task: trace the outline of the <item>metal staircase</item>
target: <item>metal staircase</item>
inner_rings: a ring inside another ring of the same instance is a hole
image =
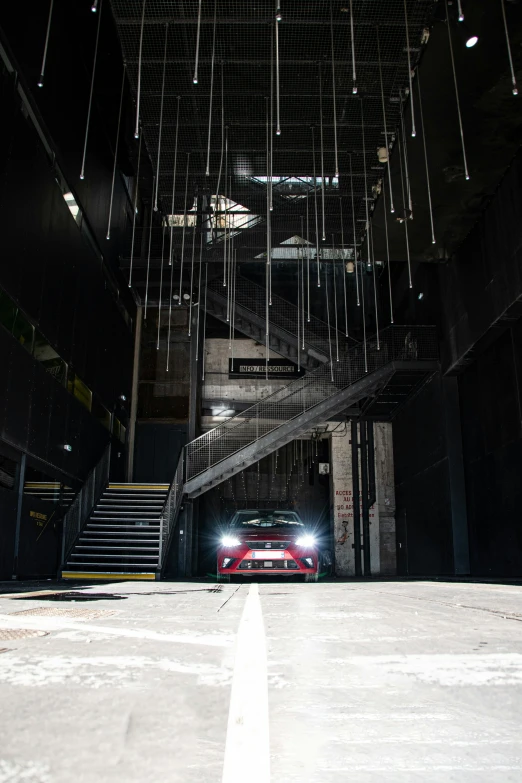
[[[270,349],[297,364],[308,371],[312,370],[336,357],[338,346],[341,356],[357,342],[311,314],[309,322],[306,307],[304,311],[279,296],[272,294],[272,302],[268,311]],[[238,331],[262,344],[266,343],[266,289],[242,276],[237,274],[234,292],[235,310],[234,327]],[[203,300],[203,304],[209,314],[228,324],[228,314],[227,289],[223,287],[223,279],[219,278],[209,282]]]
[[[126,484],[109,484],[92,510],[88,520],[78,536],[62,573],[62,577],[68,579],[97,578],[155,579],[160,557],[161,535],[161,516],[169,489],[168,485]]]
[[[409,376],[427,377],[438,369],[438,341],[435,327],[391,326],[363,344],[357,344],[340,355],[339,361],[327,362],[189,443],[182,451],[171,487],[143,485],[107,485],[107,454],[104,463],[94,469],[83,490],[92,501],[87,513],[79,512],[86,505],[79,494],[68,513],[64,527],[64,567],[62,575],[67,578],[154,578],[160,576],[184,498],[195,498],[359,401],[377,395],[395,375],[407,371]]]
[[[435,327],[391,326],[364,344],[357,344],[345,353],[338,361],[328,362],[224,422],[187,445],[181,455],[162,516],[162,551],[167,552],[171,535],[184,497],[195,498],[308,431],[313,427],[361,400],[375,395],[390,382],[394,375],[407,369],[410,374],[418,373],[423,379],[438,369],[438,341]]]

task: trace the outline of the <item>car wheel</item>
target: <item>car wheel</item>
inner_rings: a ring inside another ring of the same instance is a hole
[[[230,581],[230,574],[222,574],[218,573],[217,576],[217,581],[220,582],[225,583],[229,583]]]
[[[305,577],[305,582],[317,582],[318,580],[318,573],[313,573],[311,574],[306,574]]]

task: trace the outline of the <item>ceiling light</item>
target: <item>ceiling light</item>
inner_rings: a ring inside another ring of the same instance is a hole
[[[72,452],[72,446],[69,444],[64,444],[63,449],[68,452]]]
[[[278,5],[276,13],[276,21],[278,22],[282,21],[282,16],[280,7]]]
[[[91,6],[91,11],[94,13],[96,13],[97,9],[98,0],[93,0],[93,2]]]
[[[353,274],[355,269],[355,266],[353,261],[348,261],[346,265],[346,272],[349,274]]]
[[[420,292],[418,295],[418,300],[423,300],[424,296],[423,292]]]
[[[173,297],[174,300],[177,301],[179,300],[179,296],[178,294],[174,294]]]
[[[466,40],[466,44],[465,44],[467,48],[471,48],[475,46],[478,41],[478,36],[474,35],[472,35]]]
[[[183,299],[186,301],[190,300],[190,295],[188,293],[184,293],[183,295]]]

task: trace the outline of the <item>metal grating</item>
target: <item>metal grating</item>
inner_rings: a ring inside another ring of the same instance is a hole
[[[181,97],[175,211],[183,212],[186,156],[190,151],[189,209],[197,192],[216,192],[221,148],[221,70],[223,74],[224,116],[228,131],[229,161],[229,196],[255,214],[266,215],[266,186],[251,179],[266,175],[266,104],[270,95],[274,0],[217,0],[214,87],[209,177],[205,176],[208,128],[214,8],[214,0],[203,0],[197,86],[192,83],[196,46],[198,0],[147,0],[143,39],[140,112],[144,143],[156,171],[165,31],[168,22],[166,73],[159,185],[160,211],[170,213],[172,190],[177,96]],[[399,122],[400,100],[408,85],[406,38],[403,0],[354,0],[355,48],[358,94],[353,96],[349,3],[336,0],[282,0],[283,20],[279,23],[281,136],[273,136],[273,176],[311,176],[313,172],[312,125],[316,136],[316,174],[320,175],[320,125],[319,76],[321,68],[325,177],[334,175],[334,142],[330,23],[330,7],[332,11],[335,56],[337,127],[340,176],[339,189],[327,190],[325,207],[327,243],[341,241],[340,210],[342,201],[345,243],[353,243],[349,167],[352,154],[358,242],[363,238],[365,217],[361,104],[364,110],[368,194],[383,172],[375,151],[384,141],[377,46],[377,28],[379,35],[388,130],[393,132]],[[137,0],[110,0],[134,97],[136,96],[142,3]],[[292,201],[274,193],[274,210],[272,218],[272,246],[300,232],[306,199]],[[430,24],[437,0],[407,0],[412,68],[418,62],[423,31]],[[235,243],[239,260],[249,260],[267,248],[265,222],[243,231]],[[158,224],[153,230],[151,258],[161,256],[161,229]],[[181,250],[181,229],[174,229],[175,255]],[[307,200],[313,211],[313,197]]]

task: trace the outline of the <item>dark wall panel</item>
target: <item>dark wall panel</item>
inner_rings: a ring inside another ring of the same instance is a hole
[[[504,178],[495,196],[477,224],[455,256],[449,263],[441,267],[441,287],[446,337],[444,363],[449,368],[457,366],[467,352],[483,339],[492,325],[522,296],[522,224],[519,217],[522,212],[522,153],[519,153]]]
[[[443,400],[440,374],[436,375],[401,412],[393,422],[396,489],[398,567],[402,575],[432,575],[453,573],[451,515],[448,467]]]
[[[0,489],[0,581],[10,580],[13,573],[13,565],[15,538],[17,498],[16,492]]]
[[[519,576],[522,571],[522,442],[521,418],[522,400],[520,385],[520,358],[522,354],[522,326],[520,322],[502,335],[459,376],[460,405],[462,418],[463,450],[466,481],[472,574],[483,576]]]
[[[134,474],[134,482],[156,482],[170,484],[175,473],[181,449],[187,443],[187,429],[186,425],[151,423],[138,423],[136,432]]]

